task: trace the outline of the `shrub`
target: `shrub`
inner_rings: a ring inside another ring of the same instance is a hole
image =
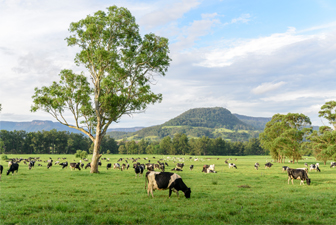
[[[8,159],[7,155],[2,154],[1,159],[3,160],[7,160]]]
[[[82,159],[87,158],[88,154],[87,152],[83,150],[80,154],[80,156]]]
[[[81,158],[82,150],[77,150],[75,154],[76,159],[77,158]]]

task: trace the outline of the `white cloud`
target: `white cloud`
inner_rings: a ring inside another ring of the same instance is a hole
[[[164,5],[164,7],[162,7],[162,3],[161,1],[160,8],[156,9],[156,10],[146,14],[140,18],[139,23],[141,25],[143,25],[147,27],[147,28],[151,28],[160,25],[164,25],[171,22],[176,20],[182,17],[185,13],[198,6],[201,3],[197,0],[184,0],[180,1]]]
[[[281,82],[275,83],[263,83],[255,88],[253,90],[252,88],[252,93],[257,94],[261,94],[278,89],[279,88],[283,85],[287,83],[282,81]]]
[[[251,18],[250,14],[246,13],[248,14],[242,14],[240,17],[232,19],[231,22],[232,23],[237,23],[239,22],[244,23],[248,23],[246,22],[250,21],[250,16]]]
[[[201,14],[202,19],[213,18],[217,16],[219,14],[215,13],[210,13],[212,14]]]

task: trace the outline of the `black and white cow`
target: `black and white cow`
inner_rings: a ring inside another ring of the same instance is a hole
[[[63,169],[68,167],[68,162],[65,162],[58,164],[62,166],[62,170]]]
[[[311,181],[308,177],[308,176],[305,170],[299,169],[293,169],[289,168],[287,169],[288,177],[289,177],[288,180],[288,185],[289,183],[290,178],[292,180],[292,184],[293,184],[293,180],[296,179],[297,179],[301,180],[300,184],[300,186],[302,182],[304,186],[304,181],[306,181],[307,185],[310,185]]]
[[[184,163],[177,163],[176,168],[183,169],[184,165]]]
[[[179,168],[176,168],[172,169],[172,171],[183,171],[183,170]]]
[[[331,164],[330,168],[332,168],[336,167],[336,162],[331,162]]]
[[[260,166],[258,162],[256,162],[254,166],[257,171]]]
[[[19,168],[19,164],[17,163],[12,163],[8,171],[7,170],[7,174],[8,176],[11,171],[13,176],[14,172],[15,170],[17,174]]]
[[[237,169],[237,166],[235,164],[231,163],[229,163],[229,168],[232,168],[233,167]]]
[[[126,166],[126,164],[122,164],[121,169],[121,171],[125,170]]]
[[[190,198],[191,190],[191,189],[186,186],[182,179],[178,174],[167,172],[158,172],[150,171],[146,173],[146,182],[148,182],[148,187],[147,191],[148,195],[148,197],[150,192],[153,198],[153,191],[156,190],[164,190],[169,189],[169,198],[170,198],[172,191],[176,192],[178,197],[179,195],[178,191],[182,191],[184,194],[186,198]],[[145,187],[146,189],[146,184]]]
[[[288,171],[286,170],[290,167],[286,166],[283,166],[282,169],[282,171]]]
[[[52,165],[52,162],[48,162],[47,167],[48,170]]]
[[[30,161],[28,167],[30,171],[34,166],[35,162],[36,161]]]
[[[190,165],[190,170],[193,170],[194,166],[195,165]]]
[[[313,170],[320,172],[322,171],[320,170],[318,165],[311,164],[310,167],[310,171]]]
[[[112,164],[110,163],[108,163],[106,169],[107,167],[107,170],[112,168]]]
[[[0,167],[0,181],[1,179],[1,178],[3,170],[3,166],[1,164]]]
[[[71,172],[73,168],[75,171],[76,169],[81,170],[80,165],[80,163],[70,163]]]
[[[138,174],[139,176],[139,178],[141,174],[142,176],[144,169],[145,168],[141,165],[136,164],[134,167],[135,172],[135,176],[136,178]]]
[[[114,163],[114,164],[113,168],[115,169],[117,169],[115,168],[120,169],[120,164],[118,163]]]
[[[271,168],[273,164],[269,162],[265,164],[265,168]]]
[[[91,169],[91,165],[92,164],[88,163],[87,164],[85,167],[86,170],[89,166]]]

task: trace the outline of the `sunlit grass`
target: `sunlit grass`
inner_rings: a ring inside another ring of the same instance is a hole
[[[136,178],[133,171],[106,170],[106,161],[104,161],[99,174],[90,174],[88,169],[80,171],[72,171],[54,165],[48,170],[42,161],[43,167],[36,167],[29,171],[27,166],[21,163],[18,174],[6,176],[7,162],[0,161],[5,169],[0,182],[0,224],[142,224],[292,224],[304,223],[309,224],[334,224],[336,217],[335,191],[336,187],[336,170],[320,162],[322,173],[310,172],[309,176],[312,181],[311,186],[299,185],[300,181],[295,180],[293,185],[287,185],[287,173],[280,171],[283,164],[292,168],[303,167],[304,161],[309,164],[317,162],[312,158],[293,165],[288,163],[282,164],[275,163],[272,168],[266,170],[263,166],[270,157],[258,156],[231,157],[239,159],[231,161],[237,165],[238,169],[231,169],[223,162],[230,157],[213,156],[197,156],[201,161],[189,160],[189,156],[170,156],[167,161],[167,156],[157,156],[139,155],[103,155],[109,157],[112,164],[122,157],[141,157],[140,162],[146,162],[143,157],[149,157],[151,161],[155,162],[161,158],[165,159],[169,166],[166,171],[170,171],[179,160],[183,157],[185,165],[183,172],[178,172],[187,186],[192,190],[191,199],[186,199],[181,192],[179,199],[174,192],[169,200],[167,191],[154,191],[154,198],[146,196],[144,177]],[[51,157],[55,160],[59,157],[67,157],[68,162],[73,162],[75,156],[63,155],[21,155],[25,158],[37,156],[41,156],[43,161]],[[207,174],[201,173],[203,164],[215,164],[217,174]],[[259,162],[261,167],[256,171],[253,166],[255,162]],[[188,170],[191,164],[195,165],[193,171]],[[14,156],[8,155],[9,159]]]

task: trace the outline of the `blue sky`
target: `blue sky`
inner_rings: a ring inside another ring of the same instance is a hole
[[[58,73],[65,68],[77,70],[72,60],[78,49],[67,47],[64,38],[69,35],[67,30],[71,22],[77,21],[88,15],[112,5],[127,7],[136,18],[142,34],[151,32],[169,39],[172,62],[166,76],[157,79],[157,84],[153,87],[153,91],[164,94],[162,103],[149,106],[145,113],[122,117],[120,122],[110,127],[120,127],[149,126],[160,124],[192,108],[205,107],[224,107],[235,113],[251,116],[271,117],[276,113],[303,113],[309,116],[315,125],[328,124],[317,116],[320,108],[326,101],[336,100],[336,84],[335,80],[336,68],[336,2],[319,0],[285,1],[270,0],[256,1],[219,0],[207,1],[196,0],[148,1],[100,1],[78,0],[69,1],[51,0],[46,1],[38,0],[0,0],[0,58],[1,62],[0,73],[0,100],[3,110],[0,116],[0,120],[10,121],[55,120],[45,112],[30,113],[34,88],[49,84],[58,78]],[[70,121],[73,116],[66,114]]]

